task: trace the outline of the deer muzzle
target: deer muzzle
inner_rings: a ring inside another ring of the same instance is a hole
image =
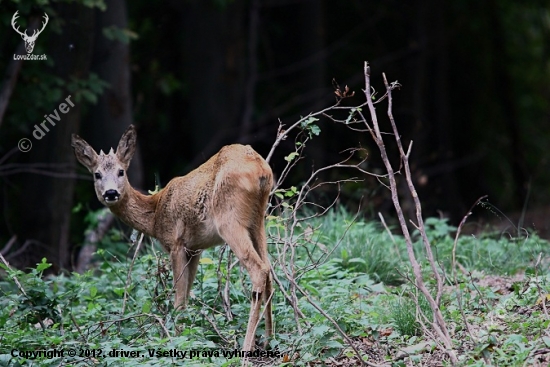
[[[120,195],[118,191],[113,189],[109,189],[111,190],[107,190],[103,195],[103,197],[106,203],[113,203],[118,201],[120,197]]]

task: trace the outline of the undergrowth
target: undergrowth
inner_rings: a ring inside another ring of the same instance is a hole
[[[3,272],[0,287],[0,366],[118,365],[166,366],[180,363],[217,366],[239,365],[242,359],[234,355],[222,355],[239,349],[245,334],[250,298],[248,276],[236,265],[228,272],[227,258],[220,248],[204,251],[188,308],[183,311],[174,311],[171,273],[168,256],[153,243],[148,243],[131,266],[132,249],[125,254],[121,249],[122,241],[111,243],[120,233],[113,232],[95,256],[96,268],[84,274],[42,275],[49,265],[46,259],[26,273],[2,266]],[[405,360],[395,358],[401,349],[430,339],[419,321],[428,326],[432,316],[421,298],[418,308],[409,295],[415,291],[407,277],[409,272],[404,243],[400,235],[391,235],[378,224],[340,210],[335,210],[320,218],[314,218],[302,224],[296,238],[298,242],[296,266],[307,269],[296,281],[349,336],[379,357],[377,363],[385,361],[398,365]],[[478,365],[487,359],[498,365],[534,364],[537,349],[550,348],[549,321],[543,312],[541,296],[550,293],[550,278],[546,269],[534,268],[538,254],[548,263],[550,245],[535,235],[511,240],[503,236],[462,236],[456,246],[457,260],[466,271],[459,272],[456,281],[452,279],[451,259],[455,229],[444,220],[427,219],[428,232],[450,289],[441,299],[444,316],[454,327],[453,339],[461,348],[460,362],[466,365]],[[296,318],[292,307],[276,286],[273,304],[276,329],[267,349],[280,352],[278,358],[264,359],[262,363],[280,365],[285,361],[300,365],[336,358],[352,358],[353,354],[332,324],[303,297],[298,298],[304,318]],[[489,274],[505,275],[525,271],[528,275],[523,280],[511,283],[508,289],[479,285],[475,281]],[[64,357],[23,358],[20,351],[65,350]],[[231,283],[229,295],[232,319],[228,319],[219,291],[228,275]],[[274,270],[285,287],[284,277],[276,265]],[[264,333],[262,321],[257,334],[261,342]],[[121,355],[121,351],[135,351],[137,356]],[[76,356],[67,357],[68,350],[76,350]],[[191,357],[192,351],[200,354]]]
[[[331,257],[340,263],[342,267],[354,271],[367,274],[373,279],[389,285],[398,285],[405,282],[403,275],[407,274],[409,265],[406,252],[406,246],[402,236],[394,234],[390,235],[379,222],[370,221],[341,209],[329,211],[325,216],[314,218],[308,222],[309,228],[315,228],[314,242],[332,250]],[[534,233],[518,238],[511,238],[506,234],[487,233],[477,236],[460,236],[456,248],[456,261],[466,269],[473,271],[483,271],[489,274],[512,275],[522,271],[533,274],[536,257],[541,254],[545,257],[550,256],[550,248],[547,241],[543,240]],[[447,274],[451,273],[453,248],[455,239],[456,227],[449,225],[447,219],[429,218],[425,221],[429,238],[434,249],[434,253],[437,261]],[[415,250],[419,259],[424,258],[421,241],[416,232]]]

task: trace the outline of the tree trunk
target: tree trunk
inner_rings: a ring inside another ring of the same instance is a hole
[[[298,17],[295,27],[295,34],[299,35],[300,45],[302,53],[299,57],[305,59],[314,55],[318,55],[318,59],[298,74],[301,79],[300,90],[304,93],[311,94],[311,101],[304,111],[315,111],[323,108],[326,103],[325,96],[332,93],[331,79],[326,77],[326,61],[322,55],[325,45],[324,22],[324,9],[322,1],[313,0],[309,0],[295,5]],[[316,168],[318,168],[334,162],[341,158],[337,153],[343,149],[340,141],[333,139],[339,127],[331,123],[321,125],[322,134],[314,140],[315,149],[311,153],[311,158]],[[342,89],[346,86],[341,85]]]
[[[19,231],[18,238],[30,240],[43,245],[31,254],[35,257],[47,257],[54,265],[57,270],[67,268],[70,264],[71,252],[69,242],[69,232],[71,212],[73,204],[74,179],[50,177],[50,176],[25,174],[23,188],[19,201],[23,226]],[[55,62],[53,74],[68,82],[73,78],[80,79],[88,79],[92,47],[93,29],[93,10],[76,3],[61,3],[56,6],[59,17],[67,20],[62,29],[62,33],[57,37],[56,42],[48,46],[49,56]],[[83,103],[75,100],[75,93],[64,89],[59,103],[63,103],[68,96],[74,105],[65,114],[61,113],[59,105],[53,106],[51,111],[44,111],[45,115],[54,113],[54,109],[58,111],[61,120],[54,126],[46,122],[49,129],[42,139],[33,142],[33,147],[29,161],[33,163],[45,162],[53,166],[64,167],[75,166],[75,159],[70,143],[71,134],[77,131],[80,124],[81,107]],[[32,257],[29,261],[37,260]]]
[[[437,203],[442,206],[436,209],[449,211],[450,215],[460,218],[467,209],[462,199],[457,180],[455,162],[459,157],[455,157],[453,143],[458,139],[453,139],[454,133],[454,128],[451,117],[451,105],[449,101],[449,60],[448,39],[446,21],[446,6],[444,2],[434,1],[432,5],[432,12],[435,8],[433,23],[434,28],[432,33],[436,35],[435,56],[434,54],[435,67],[432,76],[435,83],[432,93],[434,97],[434,123],[436,135],[438,163],[442,168],[438,187],[443,188],[437,194]]]
[[[489,8],[489,18],[491,31],[492,63],[495,97],[500,101],[499,105],[502,106],[502,117],[504,121],[504,127],[507,131],[507,136],[509,143],[504,149],[509,152],[508,157],[511,163],[512,176],[515,193],[515,203],[518,207],[522,207],[525,203],[527,195],[527,182],[529,175],[527,164],[526,164],[524,144],[521,137],[521,129],[519,121],[519,115],[514,94],[512,78],[508,71],[509,59],[504,42],[506,35],[501,22],[498,8],[499,4],[496,1],[492,0],[488,2]]]
[[[246,38],[246,9],[242,1],[228,3],[222,8],[216,6],[213,1],[192,0],[182,3],[181,33],[183,38],[181,51],[185,78],[188,82],[189,102],[182,114],[189,133],[187,142],[192,148],[193,155],[198,156],[203,160],[213,154],[224,144],[238,136],[238,127],[241,121],[243,96],[245,83]]]
[[[127,17],[125,0],[106,0],[107,11],[95,10],[96,20],[93,57],[91,70],[110,85],[99,98],[97,104],[91,108],[83,134],[88,137],[90,144],[98,150],[102,149],[107,153],[111,147],[116,149],[119,139],[129,125],[133,123],[131,89],[130,60],[129,44],[116,39],[110,40],[103,34],[103,30],[110,27],[121,29],[127,28]],[[128,170],[129,179],[134,187],[143,187],[143,171],[140,152],[138,147]]]

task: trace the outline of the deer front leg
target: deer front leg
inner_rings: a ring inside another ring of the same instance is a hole
[[[170,254],[172,266],[173,278],[173,285],[175,292],[175,300],[174,304],[175,308],[184,307],[186,306],[185,291],[186,287],[185,283],[184,270],[184,263],[186,259],[185,250],[178,246],[174,246],[176,247],[171,250]]]
[[[182,244],[181,246],[174,246],[170,253],[173,275],[173,284],[175,291],[175,308],[186,308],[187,303],[192,285],[195,278],[200,258],[201,251],[197,251],[193,253],[187,250]]]

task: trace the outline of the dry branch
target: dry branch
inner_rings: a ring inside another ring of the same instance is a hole
[[[366,102],[356,107],[340,107],[341,100],[354,94],[346,89],[344,95],[338,86],[336,104],[319,112],[312,113],[293,124],[285,131],[281,125],[274,143],[267,159],[269,161],[280,142],[288,137],[289,132],[301,126],[313,117],[322,115],[357,132],[369,132],[379,149],[381,157],[386,169],[387,175],[375,175],[362,169],[359,164],[348,164],[349,157],[342,162],[315,170],[299,190],[295,190],[293,205],[287,203],[286,210],[276,205],[273,210],[280,208],[283,215],[284,226],[281,234],[280,229],[274,242],[283,246],[277,247],[278,253],[277,263],[290,283],[290,287],[284,294],[293,306],[297,323],[301,315],[298,305],[297,292],[303,294],[310,304],[334,325],[336,329],[354,350],[360,360],[364,363],[361,353],[354,347],[351,340],[338,326],[333,318],[325,312],[297,282],[299,272],[295,264],[295,252],[297,244],[295,237],[295,231],[299,225],[298,210],[306,205],[316,206],[305,199],[317,185],[313,185],[320,172],[337,168],[351,168],[368,175],[387,180],[389,184],[383,184],[390,189],[393,203],[397,213],[398,220],[406,242],[408,256],[413,269],[414,284],[427,300],[433,313],[433,320],[423,319],[430,324],[433,332],[428,333],[446,353],[453,364],[458,362],[447,327],[439,306],[443,288],[443,279],[440,268],[434,258],[423,221],[421,204],[414,186],[408,160],[412,149],[412,141],[405,152],[392,113],[392,90],[400,86],[397,82],[389,84],[384,76],[386,91],[375,103],[374,99],[375,93],[370,84],[369,64],[365,63],[364,73]],[[419,230],[428,262],[436,282],[436,297],[432,296],[424,281],[420,265],[414,253],[413,242],[408,227],[408,222],[401,207],[396,177],[400,170],[403,170],[409,192],[415,207],[415,217],[414,227]],[[374,105],[385,99],[389,100],[387,113],[392,129],[392,134],[397,145],[400,157],[400,166],[398,171],[394,170],[388,156],[383,139],[384,132],[380,128]],[[276,193],[303,154],[304,144],[296,144],[296,149],[281,175],[272,193]],[[346,109],[351,112],[346,120],[339,120],[331,116],[330,111]],[[360,108],[368,105],[369,120]],[[321,208],[323,214],[336,203],[334,202],[326,208]],[[354,124],[363,124],[366,128],[357,128]],[[347,180],[335,182],[338,184]]]
[[[392,199],[398,218],[399,223],[406,242],[408,256],[412,266],[415,279],[415,285],[425,297],[431,307],[433,314],[432,327],[445,347],[445,351],[454,365],[458,362],[446,324],[439,307],[439,303],[443,288],[443,281],[432,253],[423,222],[421,205],[413,183],[408,161],[412,145],[412,141],[406,153],[403,148],[400,135],[395,124],[392,112],[392,90],[399,86],[396,82],[389,85],[384,75],[384,81],[387,93],[383,96],[388,98],[388,108],[387,112],[392,128],[393,134],[399,150],[400,156],[409,190],[415,205],[417,222],[415,225],[422,237],[427,257],[437,284],[437,294],[434,300],[423,279],[422,271],[414,253],[412,240],[400,202],[395,172],[391,164],[386,150],[373,101],[373,96],[370,81],[370,68],[365,61],[364,69],[365,83],[365,93],[372,123],[372,128],[365,118],[363,120],[380,151],[382,159],[388,173]]]

